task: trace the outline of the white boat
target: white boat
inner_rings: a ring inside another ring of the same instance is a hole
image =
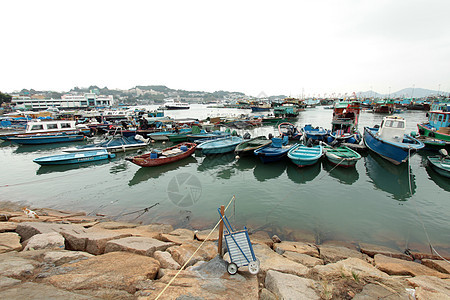
[[[165,103],[164,108],[168,110],[189,109],[190,107],[188,103],[179,101],[180,100],[168,99],[170,100],[166,100]]]
[[[71,133],[81,133],[88,134],[90,131],[89,127],[80,124],[76,125],[76,121],[68,120],[35,120],[27,122],[27,123],[25,132],[14,132],[2,135],[0,135],[0,139],[4,139],[4,140],[17,135],[25,136],[39,134],[44,134]]]

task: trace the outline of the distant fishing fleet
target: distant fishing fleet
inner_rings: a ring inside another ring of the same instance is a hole
[[[301,168],[316,164],[323,156],[336,167],[352,168],[361,158],[361,152],[370,150],[394,165],[399,165],[408,162],[412,155],[423,149],[439,151],[439,155],[428,157],[429,166],[439,174],[450,179],[450,166],[448,154],[450,146],[450,107],[448,101],[432,103],[427,113],[428,121],[417,124],[418,132],[406,133],[406,119],[395,113],[395,101],[388,101],[372,103],[371,112],[386,114],[381,123],[371,127],[364,127],[362,134],[358,128],[361,110],[368,108],[366,103],[353,99],[335,102],[332,107],[333,111],[330,130],[309,124],[298,127],[296,119],[301,111],[307,109],[303,102],[288,98],[274,107],[268,103],[258,103],[251,106],[252,113],[231,117],[210,117],[204,120],[192,119],[175,119],[165,116],[164,109],[190,109],[190,104],[178,101],[166,102],[165,107],[151,111],[135,107],[124,110],[97,110],[80,113],[57,112],[57,114],[47,111],[32,113],[33,117],[29,119],[25,112],[12,113],[1,117],[2,130],[0,139],[22,145],[41,145],[46,144],[84,142],[84,144],[64,150],[62,154],[38,158],[33,161],[41,165],[74,164],[115,158],[114,153],[139,150],[138,155],[126,157],[127,161],[142,167],[154,167],[175,162],[186,158],[198,151],[204,155],[219,155],[235,151],[236,159],[247,159],[252,156],[259,158],[264,163],[271,163],[286,159]],[[278,131],[275,135],[251,137],[249,132],[239,136],[236,130],[252,129],[259,126],[272,126]],[[141,153],[144,149],[157,142],[173,144],[160,150],[156,147],[147,153]],[[97,136],[97,142],[88,142]],[[98,135],[103,137],[103,141],[98,141]]]

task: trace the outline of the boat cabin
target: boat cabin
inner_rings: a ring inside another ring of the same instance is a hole
[[[387,141],[396,142],[402,142],[403,140],[406,128],[406,123],[404,119],[405,118],[392,116],[390,117],[384,117],[378,132],[378,136],[382,139]]]
[[[53,132],[68,131],[77,130],[76,123],[76,121],[68,120],[63,120],[43,121],[38,120],[34,121],[31,121],[27,123],[26,129],[26,133],[32,133]]]
[[[431,125],[439,131],[443,131],[440,129],[442,129],[450,127],[450,112],[438,111],[432,111],[430,112],[429,113],[429,124]]]

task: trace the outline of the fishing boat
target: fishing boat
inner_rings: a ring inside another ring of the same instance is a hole
[[[18,144],[29,145],[39,145],[44,144],[61,143],[68,142],[83,141],[87,136],[80,134],[76,132],[66,132],[53,134],[48,133],[29,135],[18,135],[13,137],[9,137],[8,140]]]
[[[272,106],[268,103],[264,103],[263,102],[259,103],[255,103],[257,104],[251,106],[250,109],[251,107],[252,112],[259,112],[266,111],[270,111],[271,107]]]
[[[40,165],[54,165],[73,164],[104,160],[110,158],[114,158],[116,154],[110,154],[106,149],[100,149],[102,150],[87,151],[74,153],[70,153],[58,155],[49,156],[37,158],[32,161]]]
[[[207,155],[214,154],[221,154],[231,152],[235,150],[236,146],[242,142],[243,140],[241,137],[233,136],[223,138],[214,140],[207,141],[202,143],[197,146],[198,149],[201,149],[202,153]]]
[[[207,132],[204,130],[203,130],[198,133],[194,133],[187,135],[187,137],[190,142],[194,142],[195,140],[206,139],[216,139],[226,137],[230,135],[232,135],[231,134],[230,130],[226,131],[221,131]]]
[[[32,136],[38,134],[54,134],[54,135],[64,133],[89,134],[91,130],[87,126],[79,124],[77,126],[76,121],[66,120],[41,120],[36,120],[27,122],[25,131],[19,132],[10,132],[6,134],[0,134],[0,139],[6,140],[13,137],[20,136],[22,137],[27,136]]]
[[[262,162],[264,163],[280,161],[286,157],[289,150],[291,149],[292,145],[286,145],[288,140],[287,136],[281,138],[272,138],[272,142],[268,145],[262,147],[258,149],[254,150],[254,154],[259,157]]]
[[[253,155],[254,150],[256,150],[264,146],[268,145],[272,143],[272,141],[267,139],[265,136],[259,136],[254,138],[244,141],[236,146],[235,150],[235,154],[239,157],[241,157],[249,155]]]
[[[198,126],[192,126],[192,130],[191,128],[183,128],[178,130],[176,129],[174,133],[167,135],[167,138],[172,142],[176,143],[180,142],[184,142],[188,140],[188,135],[200,133],[200,130]]]
[[[343,143],[353,143],[358,144],[361,140],[361,135],[357,129],[357,125],[359,120],[359,114],[361,109],[360,102],[356,101],[344,101],[335,103],[333,110],[332,126],[330,136],[327,137],[327,141],[329,144],[334,142]]]
[[[301,144],[297,144],[292,147],[289,151],[287,155],[290,160],[299,167],[309,166],[314,164],[322,157],[323,153],[323,149],[322,145],[317,145],[310,147]]]
[[[450,178],[450,157],[448,156],[448,152],[444,149],[443,149],[439,151],[441,155],[442,156],[429,156],[427,157],[428,165],[436,172],[441,175],[445,177]]]
[[[189,109],[190,107],[188,103],[186,102],[182,102],[178,100],[171,99],[167,99],[169,100],[166,100],[164,105],[164,109],[170,110],[174,110]]]
[[[448,141],[443,140],[422,135],[416,136],[415,137],[415,132],[411,132],[411,136],[415,138],[419,141],[423,142],[425,146],[424,149],[425,150],[439,151],[441,149],[445,149],[450,152],[450,140]]]
[[[155,141],[168,141],[169,139],[167,136],[174,133],[173,129],[168,131],[165,131],[157,132],[149,134],[146,135],[151,139]]]
[[[180,144],[165,149],[160,151],[152,151],[152,152],[137,156],[124,158],[127,160],[139,166],[144,167],[151,167],[163,165],[175,162],[181,160],[190,156],[195,152],[197,145],[193,143],[180,143]]]
[[[142,136],[138,135],[131,137],[126,137],[119,135],[115,135],[117,136],[110,137],[105,140],[101,142],[70,149],[63,150],[66,152],[70,153],[74,152],[89,151],[94,150],[105,149],[112,153],[122,152],[144,148],[148,145],[149,139],[144,139]]]
[[[420,149],[424,148],[424,144],[416,139],[409,135],[405,134],[406,122],[404,118],[393,116],[384,117],[380,127],[378,128],[374,128],[364,127],[364,143],[369,149],[394,164],[397,165],[407,161],[409,157],[416,153]]]
[[[432,111],[428,112],[428,122],[417,124],[419,133],[422,136],[426,136],[432,138],[434,138],[445,141],[450,142],[450,111],[439,111],[435,110],[437,111]]]
[[[298,140],[302,137],[302,133],[300,132],[296,126],[288,122],[283,122],[278,125],[278,129],[280,134],[282,137],[286,136],[291,140]]]
[[[324,152],[327,159],[331,164],[346,168],[350,167],[354,167],[356,165],[357,161],[361,159],[361,155],[348,147],[335,147],[335,148],[328,146],[324,146]]]
[[[309,139],[321,141],[325,141],[326,136],[329,134],[329,131],[321,127],[315,127],[315,128],[310,124],[306,124],[302,129],[303,134],[304,134],[306,139]]]

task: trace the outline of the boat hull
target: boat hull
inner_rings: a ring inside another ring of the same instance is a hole
[[[159,166],[172,163],[186,158],[192,155],[195,151],[197,145],[190,143],[183,143],[176,146],[165,149],[162,152],[170,150],[175,148],[179,148],[182,146],[187,146],[188,150],[178,155],[170,157],[158,158],[154,159],[150,158],[150,154],[146,154],[138,156],[126,158],[125,159],[139,166],[144,167],[152,167]]]
[[[59,136],[33,137],[29,136],[25,137],[12,137],[8,139],[8,140],[18,144],[29,145],[49,144],[54,143],[62,143],[69,142],[82,141],[86,138],[85,137],[84,135],[69,135],[65,136]]]
[[[427,157],[428,165],[438,174],[447,178],[450,178],[450,158],[446,158],[442,159],[441,157]]]
[[[432,130],[430,127],[426,126],[427,124],[428,123],[423,123],[421,124],[417,124],[420,135],[426,136],[449,142],[450,142],[450,135],[448,134],[440,133],[442,132]]]
[[[269,146],[268,146],[255,150],[254,153],[257,157],[258,156],[263,163],[267,163],[280,161],[286,158],[287,154],[291,147],[287,148],[277,148]]]
[[[318,162],[321,157],[323,153],[323,149],[320,145],[313,147],[307,147],[303,145],[298,144],[291,149],[288,153],[288,157],[290,158],[293,163],[299,167],[304,167],[313,165]]]
[[[244,139],[237,137],[228,137],[230,138],[225,138],[208,141],[205,142],[199,145],[198,148],[201,149],[202,153],[206,155],[221,154],[222,154],[234,151],[237,145],[241,143]]]
[[[412,138],[410,139],[417,141],[418,145],[417,147],[413,147],[413,144],[409,145],[408,144],[400,145],[387,142],[382,140],[375,136],[376,129],[365,127],[364,130],[364,142],[367,147],[371,150],[390,162],[396,165],[400,164],[407,161],[409,157],[413,155],[418,150],[424,147],[424,144]]]
[[[32,160],[40,165],[57,165],[74,164],[90,162],[103,160],[115,157],[115,154],[110,154],[103,150],[99,151],[87,151],[82,153],[78,153],[58,155],[51,156],[39,158]]]

